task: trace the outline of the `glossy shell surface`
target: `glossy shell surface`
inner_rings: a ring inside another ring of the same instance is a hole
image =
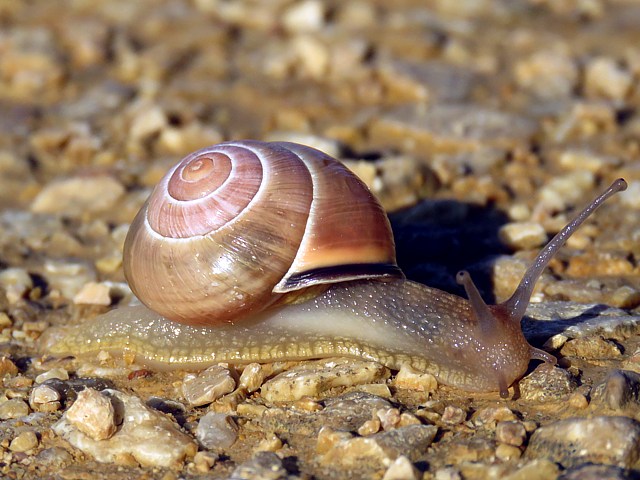
[[[233,322],[273,304],[284,294],[316,285],[370,277],[402,276],[396,265],[393,239],[386,214],[365,185],[338,161],[312,148],[290,143],[243,141],[219,144],[192,153],[172,168],[157,186],[133,222],[125,243],[124,262],[125,275],[134,292],[146,306],[166,317],[186,324],[211,324]]]

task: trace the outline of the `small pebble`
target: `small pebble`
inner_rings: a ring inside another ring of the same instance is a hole
[[[365,422],[358,428],[357,433],[362,436],[370,435],[379,431],[381,427],[381,423],[379,419],[372,419]]]
[[[386,379],[389,374],[387,369],[378,363],[348,358],[331,358],[312,362],[305,362],[287,371],[280,374],[266,382],[261,388],[261,392],[264,399],[271,402],[284,401],[294,401],[304,397],[318,397],[326,391],[339,386],[351,386],[361,384],[367,384]]]
[[[52,427],[55,433],[86,454],[100,462],[132,466],[140,465],[150,467],[181,468],[185,460],[192,458],[197,451],[197,446],[193,439],[182,432],[176,423],[164,414],[148,407],[137,397],[107,388],[100,393],[109,397],[116,410],[116,417],[123,420],[116,432],[111,438],[98,441],[81,432],[69,422],[66,414]]]
[[[14,376],[18,374],[18,369],[14,362],[9,358],[5,356],[0,356],[0,378],[7,376]]]
[[[560,351],[563,356],[575,356],[587,359],[607,359],[620,357],[623,354],[620,348],[615,342],[606,339],[601,336],[590,337],[582,337],[573,339],[564,344]]]
[[[199,406],[206,405],[213,402],[224,395],[233,391],[236,384],[228,368],[218,365],[214,365],[196,375],[192,374],[185,375],[182,386],[182,392],[185,399],[188,403],[194,406]]]
[[[512,222],[501,227],[498,233],[500,240],[507,246],[515,250],[524,250],[538,247],[546,243],[547,239],[547,235],[545,229],[541,224],[534,222]]]
[[[10,317],[4,312],[0,312],[0,331],[6,328],[7,328],[11,327],[13,323]]]
[[[271,480],[286,480],[290,478],[284,465],[282,460],[273,452],[257,452],[252,458],[235,468],[230,478],[234,480],[256,480],[260,479]]]
[[[19,398],[14,398],[1,403],[0,404],[0,420],[14,419],[23,417],[29,414],[29,407],[25,401]]]
[[[36,384],[41,384],[48,380],[52,379],[67,380],[69,379],[69,375],[67,370],[61,367],[56,367],[43,373],[36,376],[35,381]]]
[[[432,393],[436,391],[437,387],[437,381],[432,374],[424,373],[420,372],[405,364],[401,366],[401,367],[394,379],[394,386],[398,388],[414,390],[422,392]]]
[[[517,84],[538,97],[546,99],[557,99],[569,96],[572,92],[578,80],[579,71],[574,59],[565,52],[549,50],[542,50],[536,52],[532,55],[518,61],[515,65],[514,71]]]
[[[545,459],[540,459],[538,460],[534,460],[527,463],[521,468],[514,473],[504,476],[502,480],[541,480],[554,479],[558,478],[559,468],[556,463]]]
[[[267,451],[274,452],[281,449],[283,447],[283,443],[281,439],[275,434],[265,436],[267,437],[261,441],[256,448],[256,451]]]
[[[307,32],[318,31],[323,27],[325,14],[325,5],[319,0],[304,0],[292,4],[283,14],[282,19],[285,29],[291,32]]]
[[[410,460],[415,462],[432,442],[438,430],[436,426],[418,425],[412,425],[406,427],[398,428],[385,432],[385,431],[364,437],[353,437],[347,432],[338,433],[330,431],[330,442],[326,438],[321,441],[319,433],[317,452],[322,454],[321,462],[326,465],[338,465],[349,468],[357,466],[364,462],[378,464],[382,466],[389,465],[402,454]]]
[[[69,464],[73,461],[73,457],[68,451],[61,447],[52,447],[50,448],[46,448],[38,452],[38,453],[35,457],[36,463],[56,469],[57,469]]]
[[[13,304],[24,297],[27,292],[33,288],[33,282],[28,272],[22,268],[15,267],[13,268],[7,268],[1,271],[0,272],[0,286],[5,292],[7,299],[10,304]]]
[[[603,382],[595,387],[593,395],[594,399],[614,410],[621,410],[629,406],[635,405],[636,406],[640,405],[640,374],[632,371],[624,370],[614,370],[609,372]]]
[[[124,186],[116,179],[107,175],[95,175],[97,176],[69,178],[48,183],[36,197],[31,206],[31,211],[37,213],[46,213],[57,214],[73,218],[80,218],[89,213],[104,212],[114,207],[116,203],[125,193]]]
[[[218,455],[212,452],[202,451],[198,451],[195,455],[193,459],[193,463],[195,468],[197,472],[202,473],[208,473],[215,464],[219,457]]]
[[[106,283],[90,282],[83,286],[77,294],[73,298],[73,302],[76,304],[99,305],[106,306],[110,305],[112,301],[110,295],[110,288]]]
[[[556,401],[563,398],[575,390],[577,386],[577,382],[571,373],[564,369],[545,364],[541,364],[533,372],[522,379],[519,384],[521,393],[523,399],[542,402],[547,401]]]
[[[335,430],[329,427],[323,426],[318,433],[316,441],[316,452],[320,454],[325,454],[342,442],[349,440],[354,436],[350,433],[345,431]]]
[[[112,437],[115,433],[117,429],[115,414],[115,410],[110,398],[91,388],[87,388],[78,394],[77,399],[65,414],[68,422],[82,432],[94,440],[104,440]]]
[[[61,406],[61,396],[59,391],[47,385],[38,385],[31,390],[29,399],[29,403],[32,409],[38,411],[45,411],[47,412],[59,410]]]
[[[499,444],[496,449],[496,457],[502,461],[506,461],[520,458],[523,452],[517,447],[512,445],[506,444]]]
[[[518,421],[518,417],[512,410],[505,406],[500,406],[498,407],[486,407],[478,409],[473,416],[473,422],[477,425],[483,425],[489,428],[495,428],[498,422]]]
[[[573,170],[578,169],[585,169],[594,173],[598,172],[606,165],[607,160],[597,153],[589,150],[582,150],[570,149],[561,153],[559,158],[559,162],[562,167]]]
[[[157,105],[147,101],[141,101],[131,105],[130,112],[132,116],[131,124],[128,132],[130,139],[137,142],[142,141],[151,136],[161,131],[167,124],[167,119],[165,114],[161,108]]]
[[[581,392],[573,392],[569,397],[567,402],[569,406],[577,410],[581,410],[586,408],[589,406],[589,402],[586,396]]]
[[[390,408],[388,409],[381,409],[376,412],[376,415],[380,421],[383,430],[391,430],[395,428],[400,422],[400,411],[396,408]]]
[[[59,291],[65,298],[72,299],[85,284],[96,279],[96,275],[92,265],[80,261],[76,262],[57,260],[47,260],[44,264],[44,276],[50,287]]]
[[[442,423],[449,425],[456,425],[460,424],[466,420],[467,413],[463,409],[453,406],[449,405],[445,407],[445,408],[441,418]]]
[[[524,425],[518,421],[501,421],[496,426],[496,440],[502,443],[518,447],[524,444],[526,437],[526,431]]]
[[[526,453],[527,458],[542,458],[557,462],[566,467],[576,466],[587,462],[615,465],[628,468],[632,467],[640,458],[640,423],[630,418],[597,416],[598,417],[582,418],[576,417],[558,421],[539,427],[531,436]]]
[[[423,423],[413,414],[407,412],[403,412],[400,416],[400,420],[397,426],[400,427],[411,425],[419,425]]]
[[[613,59],[605,57],[599,57],[594,59],[587,65],[585,73],[585,90],[587,95],[595,97],[602,97],[615,100],[623,100],[628,93],[633,83],[633,75],[621,66]]]
[[[200,418],[195,433],[196,437],[202,446],[208,449],[225,449],[231,447],[237,439],[238,435],[238,427],[232,416],[222,413],[209,412]]]
[[[402,455],[397,457],[385,472],[382,480],[417,480],[423,477],[420,473],[406,456]]]
[[[36,434],[32,431],[24,431],[12,440],[9,446],[9,450],[13,452],[26,452],[35,448],[38,446],[38,439]]]
[[[435,480],[462,480],[462,477],[460,473],[456,468],[452,467],[446,467],[436,471],[434,476]]]
[[[249,393],[256,391],[261,387],[267,375],[267,373],[261,364],[256,363],[252,363],[245,366],[238,381],[238,388],[243,388]]]

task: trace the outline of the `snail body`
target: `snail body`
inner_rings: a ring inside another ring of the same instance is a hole
[[[147,363],[176,367],[197,367],[219,362],[239,363],[296,360],[334,356],[351,356],[377,361],[395,370],[406,364],[434,375],[442,383],[472,391],[499,391],[502,397],[508,396],[508,387],[524,375],[531,358],[555,363],[555,357],[528,344],[519,326],[537,279],[562,244],[604,200],[627,186],[620,178],[553,238],[534,261],[509,301],[486,306],[466,271],[458,274],[458,281],[466,290],[469,300],[403,278],[395,264],[394,242],[385,213],[363,184],[337,161],[316,150],[294,144],[247,141],[225,143],[193,153],[172,169],[158,186],[132,224],[125,246],[125,273],[134,293],[146,304],[115,309],[75,329],[48,349],[53,354],[82,354],[128,350]],[[303,166],[279,168],[268,165],[251,173],[248,190],[231,185],[238,171],[248,169],[255,156],[258,163],[301,161]],[[223,219],[198,219],[209,206],[224,212]],[[250,206],[265,199],[268,206],[254,218],[248,218]],[[303,179],[302,188],[286,175],[290,170]],[[206,260],[197,243],[208,248],[213,260]],[[284,244],[300,248],[292,253],[281,253]],[[217,244],[213,237],[221,232],[227,243]],[[254,230],[244,237],[238,229],[249,226]],[[208,196],[228,192],[223,199],[210,200]],[[266,221],[267,230],[259,230],[258,220]],[[240,206],[230,205],[239,191]],[[177,177],[187,185],[170,186]],[[195,200],[197,208],[180,209]],[[255,289],[258,283],[266,283],[266,290]],[[240,167],[230,155],[240,157]],[[276,187],[264,185],[275,179]],[[157,197],[169,193],[168,201]],[[222,285],[220,295],[212,289]],[[238,274],[231,271],[239,263]],[[250,286],[238,283],[247,279]],[[308,204],[308,213],[300,208]]]

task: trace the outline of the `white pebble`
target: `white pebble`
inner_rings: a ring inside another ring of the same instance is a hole
[[[416,480],[422,477],[421,475],[410,460],[406,456],[402,455],[396,458],[386,471],[382,480]]]
[[[324,26],[325,10],[324,3],[318,0],[304,0],[294,4],[285,11],[282,18],[283,24],[286,30],[290,32],[313,32],[318,31]]]
[[[82,432],[69,422],[66,413],[53,427],[54,432],[85,453],[100,462],[127,465],[139,464],[143,466],[169,468],[181,468],[185,460],[193,457],[197,450],[197,445],[190,437],[180,431],[178,425],[165,415],[147,406],[137,397],[114,390],[103,390],[102,394],[109,397],[116,410],[116,419],[122,419],[118,429],[112,437],[105,440],[95,440]]]
[[[407,365],[402,365],[394,380],[394,384],[396,388],[415,390],[428,393],[433,393],[437,388],[437,380],[432,374],[420,372]]]
[[[238,435],[238,427],[232,417],[226,414],[221,413],[209,412],[200,419],[195,433],[198,440],[206,449],[223,449],[231,447],[237,439]]]
[[[327,390],[341,386],[350,386],[374,383],[388,377],[388,371],[378,363],[346,358],[331,358],[312,362],[306,362],[276,376],[268,381],[261,387],[262,397],[271,402],[280,401],[296,401],[306,396],[317,397]]]
[[[216,365],[214,365],[196,375],[185,375],[182,386],[182,392],[186,401],[193,406],[201,406],[211,403],[224,395],[233,391],[236,385],[228,368]]]
[[[106,283],[90,282],[83,286],[77,294],[73,298],[73,302],[76,304],[99,305],[106,306],[111,305],[110,288]]]
[[[135,141],[141,141],[154,134],[162,130],[168,124],[166,116],[160,107],[156,105],[141,102],[133,107],[135,111],[129,131],[130,138]]]
[[[38,408],[43,405],[48,404],[52,404],[57,403],[55,410],[59,407],[59,401],[61,400],[61,396],[59,392],[55,389],[47,385],[38,385],[32,389],[29,399],[30,406],[34,409]]]
[[[238,386],[245,389],[249,393],[253,392],[259,389],[266,377],[266,373],[262,365],[257,363],[252,363],[245,366],[238,382]]]
[[[500,229],[498,233],[500,240],[509,247],[518,250],[524,250],[533,248],[544,244],[547,239],[547,235],[543,226],[536,222],[513,222],[503,225]]]
[[[45,186],[35,198],[31,205],[31,211],[37,213],[45,213],[58,214],[67,217],[78,218],[90,213],[104,212],[112,208],[125,192],[123,185],[116,179],[108,175],[94,175],[96,176],[76,177],[51,182]]]
[[[104,440],[112,437],[117,430],[114,407],[111,402],[110,398],[93,389],[88,388],[80,392],[77,399],[74,403],[67,411],[65,415],[69,423],[94,440]]]
[[[67,370],[61,367],[56,367],[43,373],[38,375],[35,379],[35,383],[41,384],[50,379],[69,380],[69,375]]]
[[[12,440],[9,446],[9,450],[16,452],[26,452],[38,446],[38,439],[36,435],[33,431],[26,431],[21,433],[16,437]]]
[[[585,74],[585,90],[587,94],[597,97],[603,97],[614,100],[623,100],[628,93],[633,83],[633,77],[631,73],[620,65],[613,59],[605,57],[598,57],[590,62],[587,66]]]
[[[0,272],[0,286],[5,290],[7,299],[11,305],[24,297],[27,292],[33,288],[33,282],[28,272],[21,268],[16,267],[14,268],[8,268]]]

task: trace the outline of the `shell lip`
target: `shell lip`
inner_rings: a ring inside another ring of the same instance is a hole
[[[388,263],[360,263],[356,264],[339,265],[316,268],[297,273],[287,277],[274,287],[273,292],[278,293],[286,293],[315,285],[342,282],[363,279],[380,278],[384,279],[405,278],[405,275],[397,265]]]

